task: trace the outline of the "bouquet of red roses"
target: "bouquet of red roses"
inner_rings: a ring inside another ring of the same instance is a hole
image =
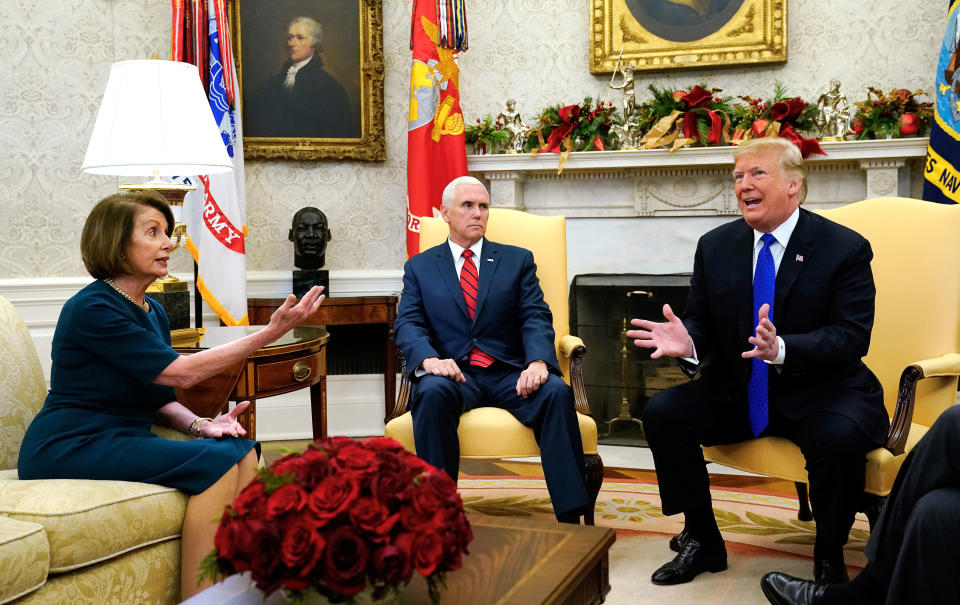
[[[257,586],[268,594],[282,587],[298,599],[312,588],[333,602],[346,601],[366,589],[374,600],[396,593],[409,581],[415,571],[426,577],[432,601],[438,604],[445,573],[459,568],[472,536],[455,483],[444,473],[404,450],[400,444],[389,438],[350,439],[344,436],[315,441],[302,453],[290,453],[260,472],[259,478],[251,482],[224,512],[216,533],[215,548],[202,563],[205,578],[249,571]]]

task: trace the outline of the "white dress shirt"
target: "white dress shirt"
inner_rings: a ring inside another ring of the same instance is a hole
[[[769,247],[775,266],[775,275],[779,269],[786,247],[799,219],[799,206],[783,223],[771,232],[776,241]],[[755,274],[758,255],[763,246],[762,240],[763,232],[754,229],[754,246],[752,258],[752,271],[751,275]],[[767,364],[782,365],[785,359],[785,343],[778,334],[777,338],[779,346],[778,356],[773,360],[764,360]],[[694,356],[683,360],[696,365],[699,364],[694,344]],[[776,327],[776,321],[773,322]]]

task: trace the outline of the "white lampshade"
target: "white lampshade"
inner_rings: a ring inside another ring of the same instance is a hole
[[[84,173],[121,176],[183,176],[229,172],[233,166],[205,95],[196,67],[187,63],[158,60],[128,60],[113,64],[101,105],[82,166]]]

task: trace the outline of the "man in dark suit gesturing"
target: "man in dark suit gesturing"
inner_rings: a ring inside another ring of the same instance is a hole
[[[484,240],[490,200],[483,183],[471,177],[458,177],[443,191],[441,213],[451,232],[447,241],[413,257],[405,265],[402,294],[395,324],[396,343],[404,355],[413,387],[411,402],[415,444],[420,457],[457,479],[459,464],[458,423],[461,414],[480,405],[501,407],[512,413],[520,422],[532,428],[540,448],[545,479],[558,520],[577,523],[589,501],[582,477],[584,462],[581,438],[571,388],[563,382],[556,355],[551,311],[544,301],[530,250]]]
[[[872,250],[860,234],[800,208],[805,186],[800,150],[783,138],[760,138],[740,146],[735,155],[735,191],[743,218],[716,228],[701,237],[697,248],[687,306],[682,320],[665,304],[663,323],[635,319],[629,335],[639,347],[655,349],[650,357],[675,356],[691,377],[699,370],[700,378],[661,392],[649,400],[642,419],[655,462],[664,514],[685,513],[685,528],[669,545],[680,554],[653,573],[654,584],[674,584],[691,581],[699,572],[726,570],[726,551],[712,512],[708,478],[700,446],[733,443],[758,436],[779,435],[796,442],[805,457],[816,528],[814,576],[819,584],[846,581],[843,551],[865,483],[865,453],[883,443],[889,426],[879,382],[861,360],[868,348],[874,315],[875,290],[870,264]]]

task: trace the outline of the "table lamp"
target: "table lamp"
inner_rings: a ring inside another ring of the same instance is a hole
[[[162,194],[171,206],[176,222],[173,233],[174,249],[187,233],[181,217],[184,195],[195,186],[163,181],[160,177],[189,176],[229,172],[233,167],[200,80],[196,66],[186,63],[153,59],[120,61],[112,65],[106,88],[82,166],[85,173],[123,177],[153,177],[148,181],[137,184],[122,184],[119,188],[125,190],[153,190]],[[182,292],[186,295],[183,305],[189,323],[189,297],[185,283],[171,276],[148,289],[152,294]],[[171,327],[174,327],[174,314],[165,301],[161,300],[171,317]]]

